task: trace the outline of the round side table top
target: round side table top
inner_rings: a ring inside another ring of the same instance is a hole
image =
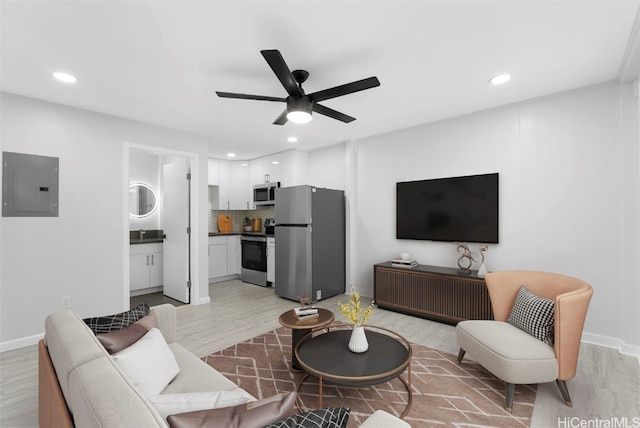
[[[335,317],[331,311],[322,308],[318,308],[318,317],[301,320],[296,317],[293,310],[290,310],[280,315],[279,321],[282,326],[296,330],[299,329],[313,329],[326,326],[334,321]]]

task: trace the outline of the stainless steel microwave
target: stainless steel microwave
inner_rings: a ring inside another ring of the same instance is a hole
[[[276,189],[280,187],[280,182],[274,182],[272,183],[266,183],[253,186],[253,197],[254,205],[258,206],[263,205],[275,205],[275,193]]]

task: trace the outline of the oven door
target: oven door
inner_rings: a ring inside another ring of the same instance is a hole
[[[251,237],[241,236],[241,262],[242,268],[263,272],[267,272],[266,247],[266,238],[260,237]]]

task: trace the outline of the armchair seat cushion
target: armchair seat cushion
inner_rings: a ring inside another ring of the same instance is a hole
[[[555,381],[558,377],[558,364],[552,346],[544,343],[508,322],[488,320],[470,320],[458,323],[456,330],[456,336],[459,346],[490,372],[503,381],[514,384],[534,384]]]

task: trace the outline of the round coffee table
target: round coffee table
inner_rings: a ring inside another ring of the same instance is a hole
[[[411,376],[411,364],[412,349],[410,343],[400,335],[382,327],[365,326],[369,349],[363,353],[354,353],[347,348],[351,334],[351,329],[339,329],[316,335],[309,334],[300,340],[294,351],[299,364],[307,374],[299,381],[297,388],[298,392],[305,379],[310,375],[319,379],[319,403],[318,408],[322,408],[323,390],[323,382],[354,387],[361,387],[375,385],[397,378],[404,384],[408,394],[408,400],[406,408],[400,417],[404,417],[410,410],[412,403]],[[400,375],[406,371],[408,372],[407,381]]]
[[[331,311],[322,308],[318,308],[318,317],[300,320],[294,314],[293,310],[288,311],[280,315],[279,321],[282,326],[292,329],[292,360],[290,369],[293,371],[302,371],[295,354],[295,350],[299,341],[314,329],[324,327],[330,324],[334,321],[335,317]]]

